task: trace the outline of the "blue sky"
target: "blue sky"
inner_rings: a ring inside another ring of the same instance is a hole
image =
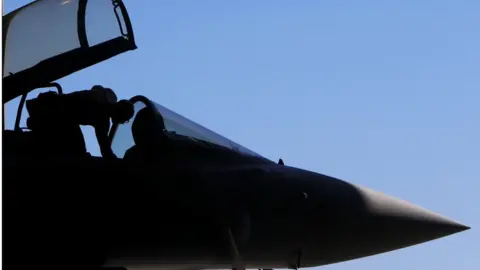
[[[363,269],[476,269],[480,264],[480,234],[477,229],[480,225],[480,141],[480,38],[478,34],[480,1],[352,1],[285,0],[203,1],[141,1],[125,0],[134,28],[139,49],[125,54],[60,80],[66,91],[86,89],[95,84],[102,84],[115,90],[121,99],[141,94],[271,159],[282,157],[287,164],[334,176],[402,198],[473,227],[470,231],[399,251],[325,267],[332,270]],[[10,0],[5,3],[6,13],[26,2]],[[89,146],[96,144],[91,132],[87,137]],[[7,113],[12,114],[17,107],[9,104]]]

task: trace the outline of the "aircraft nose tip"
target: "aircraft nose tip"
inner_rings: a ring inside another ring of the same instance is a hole
[[[381,225],[381,229],[386,233],[395,235],[397,244],[401,241],[406,246],[412,245],[436,239],[470,229],[470,227],[408,202],[373,190],[362,187],[357,188],[363,198],[365,205],[367,211],[374,221]]]
[[[350,260],[392,251],[427,242],[461,232],[470,229],[470,227],[406,201],[390,196],[386,194],[340,180],[321,176],[314,179],[318,184],[318,196],[316,192],[309,197],[314,204],[312,215],[313,222],[305,241],[305,248],[303,256],[305,263],[311,266],[316,266]]]

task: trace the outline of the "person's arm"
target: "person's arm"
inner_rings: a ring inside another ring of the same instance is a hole
[[[116,158],[116,157],[111,148],[111,147],[108,142],[108,133],[110,126],[110,122],[108,118],[104,119],[106,120],[101,121],[97,124],[94,126],[95,132],[102,156],[102,157],[107,158],[113,159]]]

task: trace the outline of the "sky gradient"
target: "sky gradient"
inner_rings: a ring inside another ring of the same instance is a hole
[[[246,0],[242,1],[196,0],[175,1],[125,0],[134,27],[138,50],[129,52],[60,80],[66,92],[89,88],[96,84],[112,87],[121,99],[142,94],[176,112],[203,125],[268,158],[276,160],[281,157],[286,164],[330,175],[401,198],[471,226],[471,230],[439,240],[394,252],[324,267],[333,270],[408,269],[465,270],[480,267],[480,210],[480,75],[479,1],[412,1],[326,1]],[[91,153],[98,153],[92,130],[88,130],[86,137]],[[6,0],[5,13],[29,1]],[[15,113],[16,102],[7,106],[7,116]],[[13,123],[12,116],[6,123]]]

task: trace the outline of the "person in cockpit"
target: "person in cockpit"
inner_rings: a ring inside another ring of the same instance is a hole
[[[126,151],[124,158],[125,160],[138,161],[148,161],[157,160],[162,152],[166,151],[164,141],[166,137],[164,132],[165,130],[165,126],[163,118],[157,111],[147,107],[140,110],[137,114],[132,124],[131,130],[135,145]]]
[[[70,150],[76,153],[85,153],[86,149],[82,131],[81,132],[80,125],[86,125],[94,127],[98,143],[100,147],[101,153],[104,158],[116,158],[108,142],[108,134],[110,127],[110,120],[117,123],[125,123],[133,116],[134,112],[133,104],[126,100],[121,100],[117,102],[117,97],[111,89],[97,85],[88,90],[84,90],[60,95],[55,92],[40,93],[37,98],[27,101],[26,106],[30,116],[29,123],[31,127],[32,131],[39,130],[51,134],[52,132],[62,134],[63,139],[69,142]]]

